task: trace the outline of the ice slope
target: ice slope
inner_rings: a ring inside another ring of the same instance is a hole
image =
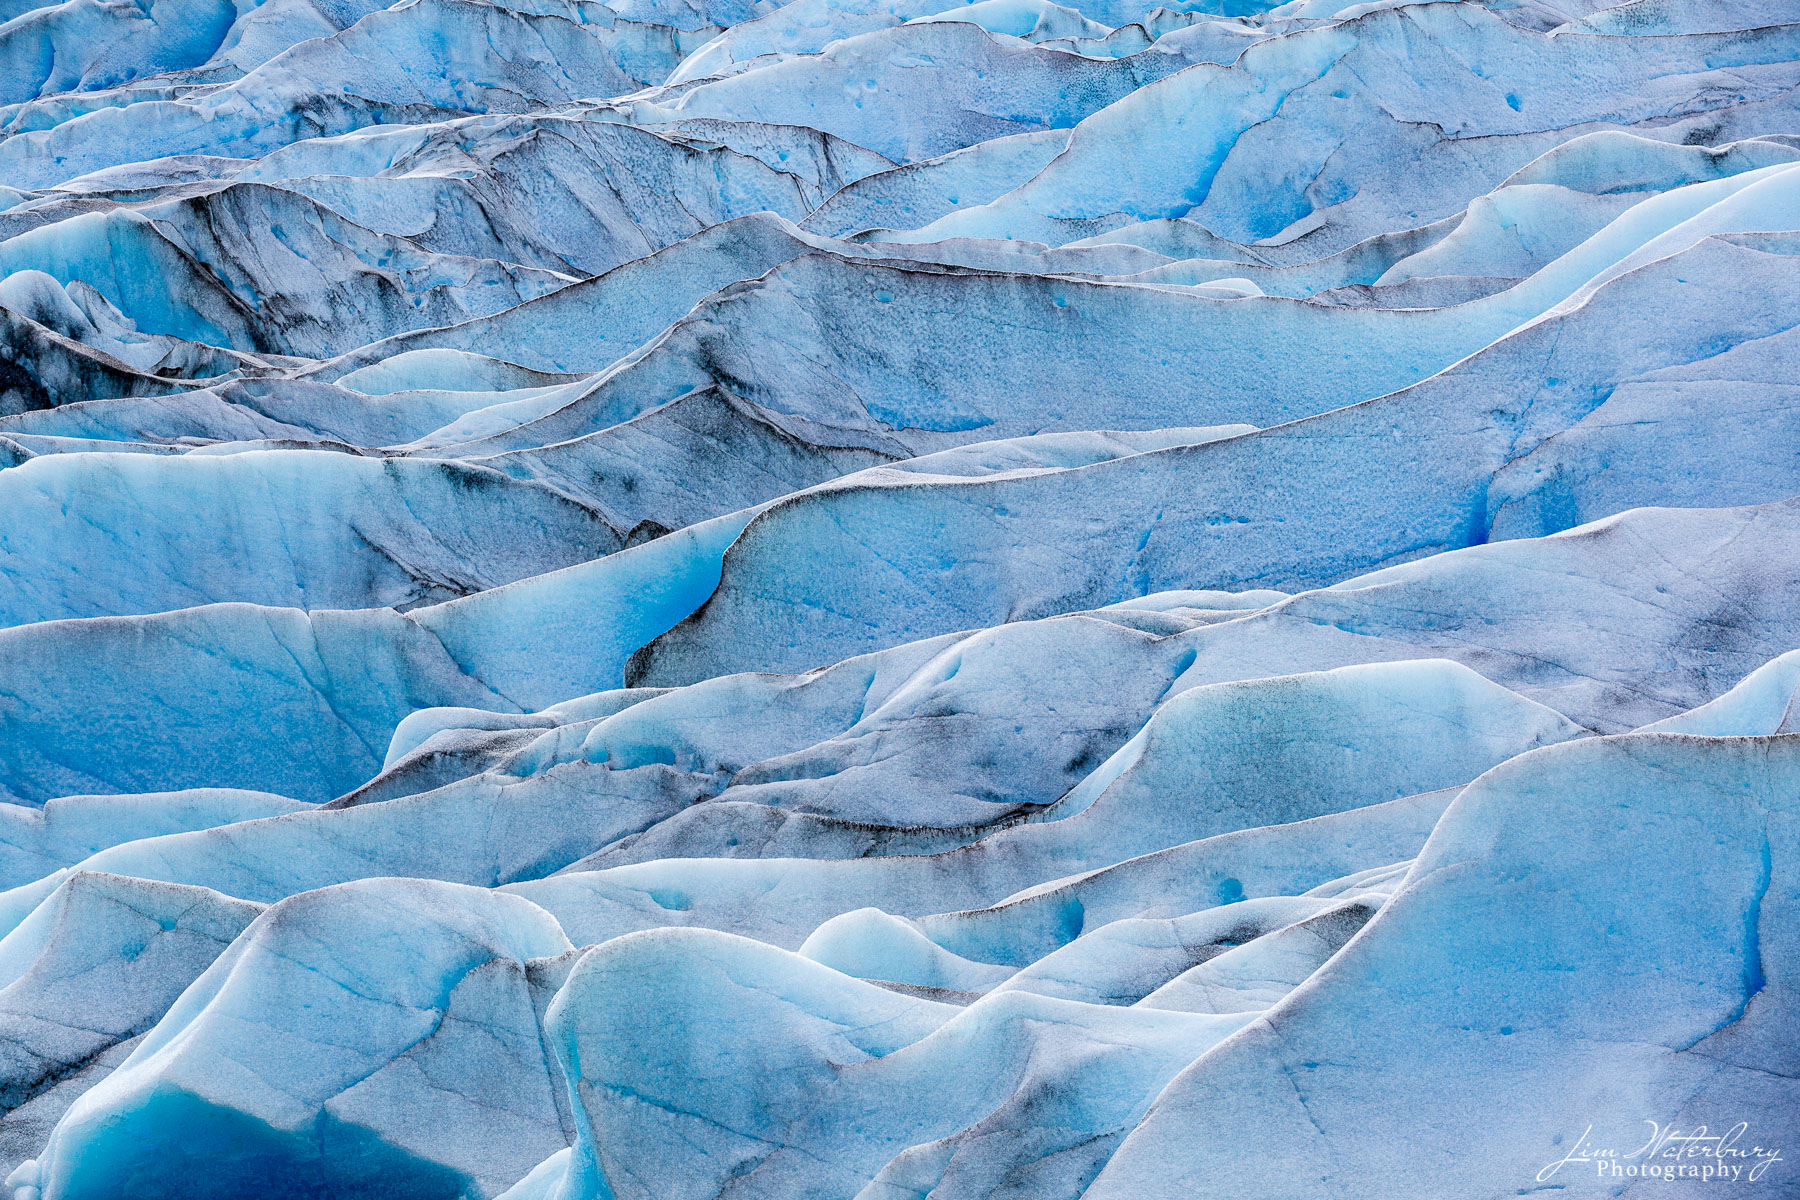
[[[1161,425],[1240,422],[1271,426],[1415,383],[1562,304],[1618,282],[1621,289],[1657,284],[1623,276],[1683,250],[1704,257],[1726,252],[1706,239],[1786,224],[1793,172],[1776,166],[1646,199],[1516,287],[1468,305],[1428,310],[1359,309],[1082,278],[902,266],[819,253],[795,258],[754,282],[722,290],[562,406],[487,439],[496,451],[577,437],[714,382],[763,406],[839,427],[882,424],[968,440],[1064,428],[1153,428]],[[1092,338],[1109,345],[1108,372],[1078,388],[1069,348]],[[905,340],[871,337],[875,327],[906,329]],[[1037,399],[1030,407],[1014,403],[1014,387]],[[937,449],[941,436],[918,446]]]
[[[902,165],[847,184],[807,216],[808,227],[841,236],[875,228],[909,228],[923,225],[964,205],[988,202],[1035,175],[1066,148],[1069,136],[1058,128],[994,138],[924,161]]]
[[[301,40],[229,82],[120,106],[100,106],[42,129],[19,132],[0,149],[0,175],[13,185],[45,187],[96,169],[179,154],[222,153],[229,157],[256,157],[307,137],[469,113],[512,112],[634,90],[640,83],[619,63],[631,50],[629,33],[602,4],[550,3],[535,11],[468,0],[415,0],[371,13],[343,31]],[[34,53],[48,48],[40,34]]]
[[[1396,1069],[1383,1053],[1414,1063],[1419,1035],[1454,1041],[1462,1050],[1495,1058],[1494,1078],[1507,1080],[1492,1106],[1506,1102],[1506,1088],[1537,1098],[1505,1107],[1529,1115],[1550,1101],[1563,1116],[1584,1111],[1580,1102],[1622,1103],[1610,1094],[1566,1095],[1542,1078],[1568,1077],[1567,1051],[1541,1046],[1567,1020],[1578,1020],[1596,1046],[1588,1061],[1604,1064],[1602,1080],[1630,1081],[1672,1116],[1686,1105],[1691,1120],[1732,1102],[1779,1112],[1782,1084],[1756,1072],[1721,1072],[1711,1054],[1684,1085],[1679,1051],[1638,1049],[1623,1070],[1599,1054],[1643,1020],[1671,1022],[1670,1035],[1682,1043],[1711,1034],[1708,1006],[1736,1022],[1716,1052],[1731,1059],[1771,1048],[1774,1013],[1749,1017],[1743,988],[1778,1005],[1782,963],[1761,955],[1757,978],[1733,987],[1703,972],[1690,977],[1617,978],[1618,962],[1643,966],[1637,948],[1671,940],[1722,946],[1728,957],[1752,951],[1741,917],[1745,905],[1765,907],[1752,936],[1783,945],[1782,909],[1758,889],[1772,889],[1772,868],[1760,866],[1758,819],[1778,813],[1784,795],[1770,765],[1793,757],[1787,744],[1618,739],[1523,758],[1464,793],[1391,899],[1369,890],[1367,875],[1345,883],[1385,910],[1343,955],[1210,1055],[1203,1052],[1261,1005],[1223,1023],[1156,1005],[1123,1009],[1114,1003],[1033,998],[1024,978],[960,1014],[943,1004],[855,984],[840,973],[719,933],[638,933],[587,953],[549,1007],[545,1032],[572,1074],[573,1156],[558,1164],[576,1194],[642,1186],[652,1161],[667,1189],[812,1185],[867,1179],[874,1188],[928,1167],[950,1181],[969,1174],[976,1194],[1000,1167],[1028,1168],[1038,1187],[1064,1187],[1070,1136],[1087,1148],[1077,1178],[1106,1161],[1123,1125],[1138,1126],[1106,1167],[1098,1187],[1131,1172],[1203,1171],[1216,1178],[1219,1166],[1189,1166],[1187,1156],[1205,1153],[1192,1137],[1152,1140],[1151,1134],[1183,1102],[1219,1112],[1219,1100],[1187,1101],[1192,1089],[1217,1091],[1247,1070],[1296,1070],[1310,1047],[1294,1038],[1333,1038],[1341,1049],[1330,1070],[1349,1080],[1383,1081]],[[149,1044],[74,1109],[35,1171],[78,1195],[80,1163],[108,1162],[106,1140],[69,1155],[62,1139],[82,1136],[85,1115],[129,1084],[132,1075],[181,1071],[181,1059],[164,1051],[165,1066]],[[1722,818],[1718,798],[1732,797],[1727,819],[1752,822],[1748,837],[1704,839],[1709,853],[1732,865],[1709,875],[1713,889],[1674,905],[1643,902],[1667,892],[1668,866],[1692,853],[1693,839],[1670,835],[1685,823],[1704,821],[1716,832]],[[1219,912],[1212,938],[1266,929],[1261,979],[1298,935],[1287,931],[1358,903],[1352,900],[1294,905],[1259,916]],[[1660,817],[1628,844],[1621,877],[1593,875],[1586,837],[1616,843],[1623,818],[1591,790],[1598,778]],[[1561,956],[1608,981],[1596,1000],[1579,986],[1522,991],[1511,978],[1531,970],[1535,955]],[[378,1119],[399,1123],[388,1139],[403,1147],[467,1084],[439,1086],[422,1101],[395,1094]],[[1487,1159],[1458,1169],[1472,1176],[1488,1170],[1536,1170],[1536,1155],[1514,1168],[1508,1155],[1542,1150],[1545,1164],[1556,1157],[1551,1135],[1520,1145],[1511,1130],[1527,1123],[1514,1114],[1504,1126],[1509,1135]],[[1553,805],[1556,835],[1526,840],[1529,857],[1509,859],[1501,831],[1538,814],[1519,804],[1516,790]],[[1587,921],[1628,920],[1636,937],[1618,960],[1588,965],[1596,954]],[[1295,1102],[1268,1088],[1271,1128],[1297,1139],[1298,1154],[1318,1135]],[[1552,753],[1594,763],[1574,793],[1550,791],[1534,772]],[[1483,955],[1481,939],[1551,929],[1566,941]],[[1354,1005],[1394,1005],[1400,978],[1422,1024],[1374,1021]],[[353,1107],[353,1094],[390,1070],[380,1048],[370,1047],[375,1075],[359,1075],[324,1111]],[[1343,1056],[1342,1021],[1396,1030]],[[207,1004],[198,1015],[170,1014],[184,1025],[229,1011],[230,988],[184,1004]],[[415,1145],[411,1164],[391,1169],[406,1178],[449,1156]],[[1175,1164],[1138,1165],[1137,1147],[1148,1142],[1178,1155]],[[1060,1119],[1045,1120],[1040,1108],[1051,1095],[1084,1097]],[[669,1030],[755,1029],[760,1036],[669,1038]],[[1406,949],[1403,974],[1382,963],[1383,933]],[[1192,1063],[1150,1109],[1172,1059]],[[1546,915],[1526,926],[1517,916],[1521,896],[1531,896]],[[782,1047],[784,1070],[770,1074],[761,1056],[765,1045]],[[1374,1146],[1370,1171],[1392,1170],[1392,1147]],[[693,1055],[706,1054],[708,1090],[695,1090]],[[1405,1104],[1376,1081],[1364,1103]],[[1449,957],[1441,969],[1416,960],[1423,943]],[[1048,958],[1030,979],[1053,977],[1073,965]],[[1441,928],[1449,919],[1481,932],[1473,943]],[[1324,1123],[1318,1108],[1329,1089],[1307,1088],[1306,1108]],[[200,1045],[231,1037],[228,1024],[197,1034]],[[1192,988],[1201,986],[1179,963],[1161,970]],[[1336,1141],[1323,1181],[1345,1167]],[[234,1163],[225,1173],[241,1181],[255,1165]],[[1261,1032],[1277,1021],[1289,1033],[1277,1042]],[[1212,977],[1225,974],[1226,954],[1213,954]],[[1483,919],[1484,905],[1504,909],[1507,920]],[[455,990],[436,1002],[449,1014],[458,1004]],[[1080,1049],[1100,1034],[1105,1056]],[[914,1088],[932,1088],[933,1103],[908,1096]],[[1371,973],[1385,981],[1374,991],[1358,983]],[[1475,869],[1447,873],[1438,864],[1468,863]],[[1136,930],[1113,930],[1112,940],[1144,936]],[[359,1156],[348,1152],[338,1170],[351,1171]],[[663,1001],[653,1007],[632,998],[653,993]],[[1197,917],[1185,926],[1204,943]],[[1491,1120],[1497,1107],[1464,1120]]]
[[[0,31],[0,103],[12,105],[48,94],[102,90],[128,83],[140,77],[203,64],[221,47],[239,16],[238,5],[214,0],[167,0],[122,12],[114,6],[76,0],[12,14]]]
[[[1595,1147],[1640,1136],[1644,1119],[1721,1128],[1754,1117],[1762,1143],[1777,1147],[1796,1133],[1794,1082],[1778,1068],[1792,1057],[1793,954],[1792,741],[1642,736],[1543,750],[1495,772],[1458,797],[1393,899],[1344,953],[1239,1037],[1193,1064],[1172,1084],[1088,1192],[1097,1197],[1139,1195],[1147,1188],[1203,1196],[1325,1196],[1377,1187],[1402,1196],[1530,1187],[1591,1123]],[[1290,1169],[1277,1180],[1226,1148],[1233,1139],[1190,1136],[1194,1128],[1221,1128],[1221,1106]],[[1437,1119],[1413,1123],[1405,1143],[1343,1136],[1347,1127],[1414,1117],[1424,1099]],[[1568,1165],[1558,1174],[1575,1194],[1609,1194],[1592,1166]],[[1412,1154],[1437,1147],[1446,1165],[1422,1182],[1404,1168]],[[1389,1086],[1401,1062],[1410,1085],[1403,1094]]]
[[[1073,40],[1069,48],[1093,57],[1114,57],[1111,52],[1095,53],[1091,43],[1124,32],[1122,40],[1136,48],[1140,43],[1129,35],[1135,25],[1144,44],[1153,44],[1161,36],[1200,23],[1202,36],[1217,48],[1218,61],[1229,61],[1242,46],[1267,34],[1237,22],[1206,20],[1209,9],[1226,5],[1180,3],[1156,6],[1088,0],[1069,6],[1035,3],[960,3],[942,7],[925,0],[798,0],[730,29],[691,56],[669,78],[671,84],[742,72],[744,65],[821,52],[833,42],[905,24],[935,20],[969,23],[992,32],[1034,41]],[[1244,8],[1254,10],[1264,7],[1253,0]]]
[[[0,506],[7,544],[40,564],[34,576],[0,586],[0,621],[11,624],[79,617],[156,612],[227,600],[301,608],[403,608],[472,592],[599,556],[621,546],[623,538],[603,517],[555,492],[460,462],[330,455],[326,472],[303,450],[223,455],[47,455],[0,474]],[[165,519],[155,523],[119,517],[154,507]],[[184,503],[154,506],[146,497],[185,495]],[[220,518],[241,515],[244,524],[228,533]],[[75,530],[59,528],[51,513],[74,520]]]
[[[590,951],[575,968],[550,1014],[549,1027],[567,1061],[582,1067],[571,1083],[581,1123],[561,1194],[686,1197],[761,1194],[762,1189],[846,1192],[874,1177],[871,1187],[903,1187],[922,1179],[976,1193],[1003,1180],[1040,1192],[1082,1177],[1131,1121],[1174,1063],[1189,1058],[1233,1030],[1236,1020],[1078,1006],[1016,993],[980,1001],[963,1012],[858,983],[786,952],[716,933],[668,930],[627,937]],[[637,1019],[646,992],[687,998],[649,1023]],[[725,1033],[715,1044],[742,1049],[721,1057],[711,1045],[693,1056],[698,1029]],[[777,1145],[760,1132],[771,1124],[785,1131]],[[697,1066],[717,1081],[696,1088]]]
[[[1738,281],[1765,264],[1779,273],[1792,261],[1775,243],[1710,240],[1621,276],[1438,375],[1385,397],[1234,439],[1143,454],[1058,475],[868,487],[858,477],[781,503],[757,517],[726,553],[721,587],[695,615],[639,655],[632,679],[656,683],[751,667],[794,669],[867,648],[901,628],[913,636],[1091,606],[1179,586],[1290,588],[1328,582],[1370,567],[1502,537],[1545,534],[1652,499],[1764,501],[1793,491],[1791,434],[1762,435],[1786,411],[1763,386],[1736,384],[1739,367],[1756,379],[1755,361],[1787,362],[1793,317],[1779,289],[1758,290],[1776,309],[1759,312],[1760,300],[1736,303]],[[1742,444],[1701,478],[1661,453],[1663,426],[1700,419],[1744,431]],[[1679,275],[1697,307],[1645,316],[1641,301]],[[1700,295],[1735,298],[1728,325]],[[1515,353],[1538,364],[1532,375],[1511,375]],[[1022,542],[1030,549],[997,556],[990,547]],[[795,552],[809,556],[811,570],[789,571]]]
[[[1039,48],[1003,33],[991,34],[976,23],[957,21],[908,24],[840,40],[811,55],[683,88],[676,99],[660,103],[654,91],[633,106],[634,120],[655,120],[683,116],[747,119],[773,125],[806,125],[873,150],[898,163],[917,162],[1005,135],[1067,128],[1143,86],[1192,64],[1178,47],[1149,49],[1128,58],[1098,58]]]
[[[0,343],[5,357],[0,358],[0,414],[9,415],[85,400],[163,394],[181,388],[181,383],[139,371],[129,363],[20,313],[10,306],[0,305]],[[37,272],[21,271],[7,278],[11,281]],[[212,369],[229,372],[235,363]],[[46,275],[41,277],[54,286],[56,282]]]
[[[1794,1191],[1795,654],[1800,654],[1800,429],[1796,428],[1800,23],[1773,0],[1443,2],[1030,0],[276,0],[0,1],[0,1174],[10,1200],[176,1196],[294,1200],[669,1200],[673,1197],[1069,1200],[1716,1192],[1717,1181],[1602,1179],[1575,1149],[1633,1149],[1646,1126],[1744,1130],[1744,1196]]]
[[[1747,676],[1733,689],[1709,703],[1645,727],[1645,731],[1680,733],[1703,736],[1761,736],[1794,732],[1793,702],[1797,684],[1795,672],[1800,668],[1800,655],[1791,652],[1766,664]]]
[[[255,780],[276,793],[320,801],[343,792],[379,767],[391,729],[411,708],[447,704],[512,707],[490,690],[463,675],[439,642],[406,617],[387,610],[303,612],[235,604],[188,609],[161,616],[62,621],[0,630],[8,691],[21,698],[4,713],[5,800],[34,805],[65,795],[216,786],[208,781],[223,776]],[[253,734],[246,725],[236,737],[221,738],[221,720],[235,724],[248,713],[259,714]],[[56,679],[61,696],[28,695],[33,679]],[[50,675],[41,670],[45,660],[69,665]]]
[[[197,789],[192,791],[137,795],[64,796],[36,809],[11,804],[0,810],[4,831],[0,836],[0,878],[9,887],[26,884],[79,861],[104,848],[123,842],[305,810],[306,804],[270,794],[219,789]]]
[[[534,977],[570,947],[547,914],[516,898],[446,885],[383,881],[296,899],[258,919],[182,996],[181,1002],[108,1078],[76,1103],[58,1126],[40,1176],[51,1195],[112,1194],[123,1182],[139,1194],[233,1195],[258,1186],[373,1195],[383,1188],[453,1195],[485,1178],[509,1179],[564,1142],[552,1071],[538,1032]],[[328,1067],[313,1050],[345,1018],[344,1005],[356,1008],[357,1037],[334,1045]],[[61,1138],[84,1144],[78,1159],[57,1155]],[[127,1121],[108,1118],[123,1107],[133,1114]]]
[[[979,664],[983,646],[965,639],[862,720],[830,740],[738,770],[716,800],[676,814],[632,841],[625,853],[589,858],[589,864],[678,857],[813,856],[807,846],[825,844],[838,856],[949,847],[995,824],[1025,821],[988,837],[986,851],[1032,860],[1045,878],[1241,828],[1252,813],[1260,824],[1283,824],[1350,807],[1433,791],[1469,779],[1528,745],[1580,736],[1581,728],[1450,663],[1370,664],[1327,673],[1191,687],[1146,672],[1140,685],[1163,686],[1156,708],[1118,706],[1122,727],[1094,731],[1076,745],[1043,736],[1057,716],[1089,724],[1080,696],[1105,676],[1070,653],[1060,670],[1085,669],[1056,689],[1033,677],[951,688],[949,679],[920,696],[934,676]],[[1037,753],[956,764],[954,779],[943,779],[960,743],[973,741],[1011,716],[1014,739]],[[946,728],[928,762],[906,745],[925,721]],[[1403,765],[1396,747],[1436,745],[1449,739],[1443,755],[1417,752]],[[645,720],[661,699],[609,723]],[[586,748],[607,728],[588,734]]]
[[[1055,243],[1141,219],[1190,216],[1221,235],[1242,241],[1295,236],[1328,225],[1339,242],[1449,214],[1457,196],[1489,188],[1559,142],[1596,125],[1638,126],[1664,118],[1671,109],[1656,89],[1701,100],[1681,116],[1707,127],[1706,141],[1733,127],[1746,134],[1783,131],[1792,125],[1767,110],[1786,106],[1795,83],[1791,27],[1638,43],[1630,57],[1584,52],[1584,33],[1541,34],[1514,26],[1477,4],[1446,3],[1377,9],[1348,21],[1254,44],[1230,67],[1198,66],[1148,87],[1088,119],[1072,136],[1069,149],[1035,177],[992,202],[943,217],[912,235],[922,240],[959,236],[1022,237]],[[1615,72],[1641,72],[1654,83],[1627,87]]]
[[[96,787],[138,792],[157,785],[255,787],[319,801],[350,791],[379,770],[392,729],[411,708],[453,704],[506,711],[543,706],[620,684],[630,649],[677,622],[715,587],[718,555],[740,526],[723,519],[572,569],[410,614],[318,612],[223,605],[147,617],[57,623],[0,631],[0,673],[22,707],[6,714],[6,777],[13,796],[33,802]],[[1498,543],[1432,559],[1270,605],[1266,592],[1196,631],[1194,679],[1226,680],[1386,659],[1455,654],[1593,729],[1630,729],[1711,699],[1800,638],[1792,623],[1794,507],[1786,503],[1766,508],[1692,514],[1678,510],[1639,513],[1545,542]],[[88,664],[82,673],[44,676],[39,655]],[[1120,620],[1143,620],[1156,633],[1187,622],[1130,614]],[[246,705],[267,714],[254,728],[240,725]],[[159,728],[144,724],[146,710],[166,713]],[[1156,657],[1178,659],[1183,650],[1169,646]]]
[[[0,245],[0,270],[30,262],[65,284],[86,283],[114,305],[138,313],[139,331],[250,351],[327,355],[339,347],[341,312],[359,313],[362,331],[387,334],[489,314],[573,282],[568,275],[488,260],[433,254],[394,237],[375,234],[290,191],[241,185],[164,205],[153,203],[124,212],[83,214],[22,233]],[[158,286],[159,278],[186,286]]]
[[[267,903],[309,889],[380,874],[494,885],[533,879],[578,862],[583,871],[638,858],[775,855],[783,848],[757,840],[759,823],[737,814],[762,810],[762,826],[804,813],[845,826],[842,804],[852,796],[862,846],[845,836],[815,839],[840,854],[894,852],[870,836],[882,831],[916,849],[930,831],[943,848],[982,839],[965,861],[999,860],[976,886],[994,899],[995,876],[1034,883],[1256,824],[1283,824],[1463,783],[1518,751],[1582,734],[1571,722],[1447,662],[1363,666],[1339,672],[1202,688],[1165,705],[1116,753],[1084,771],[1081,760],[1015,782],[997,769],[988,795],[959,795],[946,780],[915,795],[895,786],[910,771],[925,776],[915,757],[900,753],[924,722],[903,687],[883,722],[808,746],[805,732],[772,741],[745,729],[719,746],[668,744],[676,732],[723,724],[717,696],[651,698],[614,715],[531,738],[486,771],[436,786],[391,798],[352,796],[347,805],[126,842],[83,859],[74,869],[207,887]],[[1206,768],[1170,741],[1214,716],[1219,740],[1245,774],[1281,775],[1292,782],[1246,806],[1242,778]],[[1454,737],[1454,745],[1371,778],[1357,766],[1418,739]],[[774,701],[811,719],[813,736],[830,733],[833,712],[815,696],[777,696]],[[1015,682],[1019,704],[1067,708],[1062,696]],[[781,788],[766,781],[811,758],[810,786]],[[1041,715],[1031,733],[1018,729],[1020,745],[1060,752]],[[0,908],[29,906],[49,879],[8,893]],[[1318,724],[1319,750],[1290,744],[1310,717]],[[974,711],[957,723],[968,738],[987,715]],[[1100,747],[1123,742],[1129,728],[1093,739]],[[712,845],[691,835],[696,812]],[[603,854],[625,839],[636,854]],[[665,843],[659,853],[641,854],[644,841]],[[886,757],[859,764],[871,745]],[[829,686],[804,681],[790,693]]]
[[[0,1071],[6,1112],[0,1118],[0,1154],[9,1165],[33,1154],[71,1103],[124,1059],[179,995],[253,919],[262,906],[206,891],[82,872],[67,877],[36,911],[0,942],[5,984],[0,987],[0,1022],[5,1026],[7,1051]]]
[[[849,179],[888,166],[886,159],[809,130],[772,131],[696,121],[649,129],[586,116],[536,115],[469,119],[433,129],[391,128],[297,144],[245,168],[242,175],[305,194],[353,218],[441,253],[469,254],[581,274],[596,274],[748,213],[772,212],[798,219]]]

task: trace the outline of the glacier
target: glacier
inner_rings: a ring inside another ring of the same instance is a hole
[[[1800,9],[1761,0],[0,0],[0,1198],[15,1200],[1475,1200],[1515,1195],[1800,1197]]]

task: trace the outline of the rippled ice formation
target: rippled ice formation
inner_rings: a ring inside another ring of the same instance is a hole
[[[1800,12],[1787,0],[1290,0],[400,0],[0,0],[0,1172],[11,1200],[1468,1200],[1515,1195],[1800,1196]]]

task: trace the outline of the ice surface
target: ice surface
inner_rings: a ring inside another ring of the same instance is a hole
[[[1182,0],[141,0],[0,0],[0,1174],[9,1200],[990,1200],[1217,1200],[1794,1193],[1800,1142],[1800,847],[1800,22],[1777,0]],[[1648,1135],[1743,1126],[1738,1182],[1604,1174]]]
[[[1596,1139],[1623,1139],[1642,1127],[1629,1119],[1611,1127],[1587,1114],[1646,1108],[1688,1125],[1757,1118],[1774,1145],[1796,1132],[1791,1082],[1763,1069],[1791,1063],[1792,937],[1792,844],[1792,744],[1762,740],[1640,736],[1573,744],[1527,755],[1466,790],[1450,808],[1405,882],[1353,944],[1241,1036],[1183,1072],[1093,1185],[1094,1195],[1137,1195],[1148,1185],[1200,1195],[1292,1195],[1286,1184],[1259,1175],[1219,1143],[1170,1136],[1225,1101],[1321,1194],[1379,1186],[1396,1195],[1433,1195],[1503,1184],[1524,1188],[1566,1152],[1543,1130],[1593,1123]],[[1408,1133],[1407,1148],[1444,1147],[1444,1172],[1430,1183],[1398,1180],[1405,1151],[1388,1140],[1341,1139],[1341,1121],[1399,1121],[1425,1102],[1437,1116]],[[1567,1183],[1582,1192],[1605,1194],[1590,1165]],[[1354,1030],[1357,1049],[1347,1062],[1325,1054]],[[1408,1088],[1392,1088],[1392,1071],[1404,1062]]]
[[[540,1043],[530,963],[570,949],[547,914],[516,898],[439,883],[372,882],[298,898],[263,915],[185,992],[159,1025],[105,1081],[78,1100],[59,1125],[39,1169],[51,1194],[111,1194],[120,1179],[138,1179],[154,1194],[161,1170],[181,1169],[199,1194],[237,1194],[258,1174],[264,1186],[368,1189],[389,1175],[404,1189],[479,1185],[455,1178],[497,1172],[507,1182],[563,1141],[552,1073]],[[219,1143],[231,1145],[228,1170],[206,1167]],[[60,1153],[63,1138],[83,1147],[79,1156]]]

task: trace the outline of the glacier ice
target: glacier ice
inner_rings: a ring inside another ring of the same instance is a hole
[[[773,1200],[1276,1200],[1800,1193],[1800,98],[1800,20],[1778,0],[262,0],[0,0],[0,1176],[10,1200]]]

